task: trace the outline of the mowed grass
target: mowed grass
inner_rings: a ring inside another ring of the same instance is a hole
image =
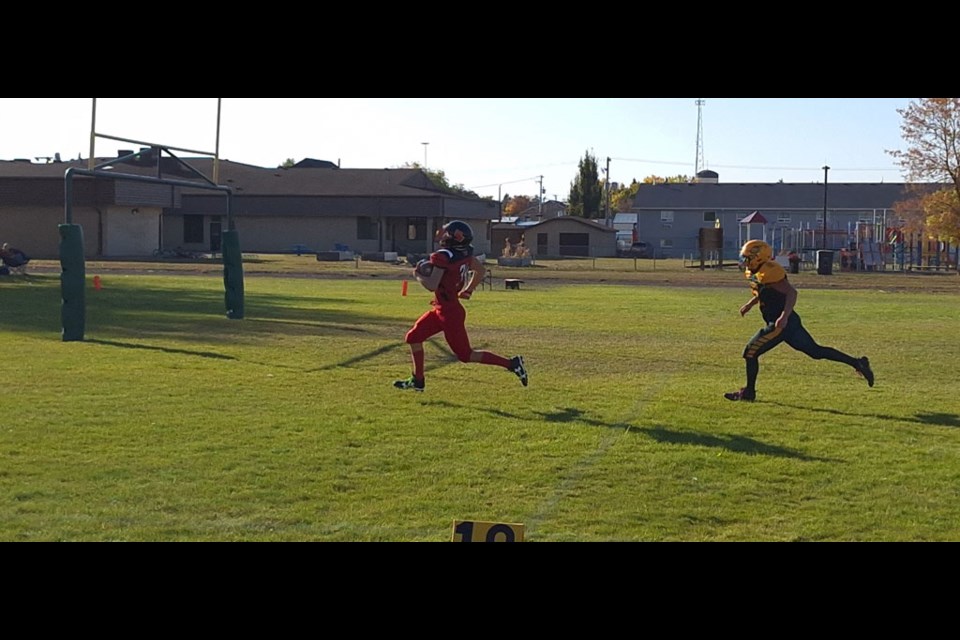
[[[528,542],[686,541],[960,541],[960,406],[956,370],[960,355],[957,293],[801,289],[798,310],[819,342],[872,360],[878,381],[872,390],[849,367],[807,358],[783,345],[763,358],[757,404],[728,403],[721,394],[743,385],[742,345],[759,328],[759,314],[740,318],[737,309],[750,295],[739,273],[719,275],[724,287],[528,282],[521,291],[486,290],[468,303],[468,323],[475,348],[525,356],[532,379],[527,389],[503,369],[458,363],[440,338],[428,343],[426,394],[396,391],[391,382],[410,375],[409,353],[402,336],[428,305],[428,294],[414,284],[403,298],[399,281],[264,277],[246,279],[246,320],[226,320],[222,277],[106,274],[102,291],[87,290],[86,341],[66,343],[60,339],[60,279],[53,274],[0,281],[0,345],[7,364],[0,401],[0,541],[450,541],[455,519],[524,524]]]

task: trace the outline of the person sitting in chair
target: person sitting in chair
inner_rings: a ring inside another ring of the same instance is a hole
[[[23,268],[31,259],[22,251],[9,245],[8,243],[4,243],[0,249],[0,258],[7,267],[14,268]]]

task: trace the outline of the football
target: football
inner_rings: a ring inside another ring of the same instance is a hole
[[[414,270],[414,275],[418,282],[427,290],[431,292],[435,292],[443,276],[444,270],[432,264],[427,258],[418,262]]]
[[[416,275],[422,278],[429,278],[432,274],[434,266],[428,259],[423,259],[418,262],[415,268]]]

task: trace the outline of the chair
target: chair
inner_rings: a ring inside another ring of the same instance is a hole
[[[480,283],[481,290],[485,290],[488,286],[492,291],[493,287],[493,275],[491,269],[487,269],[485,274],[483,278]]]

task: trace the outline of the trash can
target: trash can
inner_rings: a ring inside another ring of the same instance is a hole
[[[819,250],[816,255],[816,263],[817,273],[820,275],[832,275],[834,252],[826,250]]]
[[[792,274],[799,274],[800,270],[801,259],[799,255],[795,252],[791,252],[788,256],[789,272]]]

